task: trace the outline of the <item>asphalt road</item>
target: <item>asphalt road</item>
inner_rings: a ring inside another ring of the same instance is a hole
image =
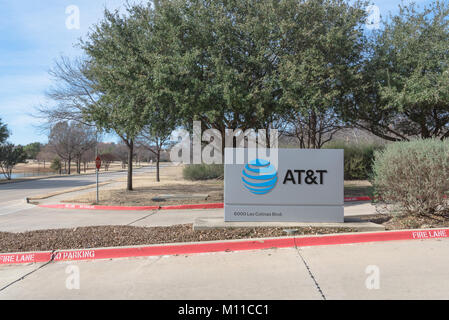
[[[0,184],[0,216],[12,214],[24,210],[28,210],[32,207],[25,205],[25,198],[78,187],[90,185],[96,182],[96,174],[90,174],[88,175],[76,175],[57,177],[35,180],[25,181],[12,183]],[[126,177],[127,173],[125,170],[120,172],[104,172],[99,175],[99,182]],[[134,174],[138,174],[155,171],[155,167],[142,167],[144,168],[135,169]]]
[[[434,240],[416,240],[299,248],[273,249],[267,250],[124,259],[75,262],[53,262],[44,266],[40,265],[0,266],[0,299],[449,299],[449,254],[449,239]]]

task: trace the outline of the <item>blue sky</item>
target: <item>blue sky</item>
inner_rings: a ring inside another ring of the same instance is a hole
[[[61,54],[72,57],[80,55],[80,50],[74,46],[80,37],[85,36],[90,26],[101,19],[105,6],[109,9],[123,9],[125,0],[0,0],[0,117],[8,126],[11,132],[10,142],[17,144],[26,144],[36,141],[47,142],[46,134],[38,128],[39,120],[30,116],[35,112],[34,107],[45,103],[45,91],[51,85],[52,81],[48,74],[54,60]],[[78,6],[80,14],[80,29],[67,29],[66,20],[69,16],[66,12],[67,7],[73,5]],[[397,12],[397,7],[401,0],[377,0],[372,3],[380,8],[381,15],[386,15],[389,11]],[[417,3],[422,4],[430,3],[430,0],[418,0]],[[115,140],[112,136],[106,140]]]

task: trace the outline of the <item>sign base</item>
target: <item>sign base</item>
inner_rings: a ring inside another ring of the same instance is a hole
[[[310,205],[302,206],[294,205],[288,206],[252,205],[231,205],[225,204],[224,209],[226,222],[244,221],[261,222],[329,222],[340,223],[344,222],[344,206],[312,206]]]

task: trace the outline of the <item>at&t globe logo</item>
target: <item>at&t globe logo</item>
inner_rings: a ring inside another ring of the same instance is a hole
[[[254,194],[261,195],[265,194],[269,192],[274,188],[276,184],[278,179],[277,174],[277,170],[269,161],[261,159],[256,159],[251,161],[246,164],[244,169],[241,174],[243,174],[242,179],[244,185],[250,192]]]

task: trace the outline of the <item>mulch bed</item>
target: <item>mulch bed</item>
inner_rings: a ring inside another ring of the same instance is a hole
[[[442,217],[393,217],[388,221],[384,223],[387,230],[398,229],[410,229],[431,228],[442,228],[449,227],[449,219]]]
[[[357,217],[362,220],[384,225],[387,231],[388,230],[419,229],[430,228],[444,228],[449,227],[449,217],[439,216],[420,217],[410,216],[403,216],[387,214],[378,214],[364,217],[362,216]]]
[[[115,226],[83,227],[71,229],[40,230],[21,233],[0,232],[0,252],[4,253],[11,252],[46,251],[68,249],[82,249],[106,247],[160,244],[164,243],[189,242],[224,240],[286,236],[283,228],[270,228],[266,227],[252,228],[219,229],[198,231],[194,231],[191,224],[166,227],[149,227]],[[308,235],[353,232],[351,228],[340,229],[326,228],[313,228],[296,228],[299,232],[295,235]]]
[[[4,253],[13,252],[44,251],[71,249],[87,249],[91,248],[157,244],[191,242],[246,239],[270,237],[283,237],[287,235],[283,228],[264,227],[250,228],[217,229],[194,231],[192,224],[186,224],[167,227],[104,226],[92,227],[82,227],[71,229],[40,230],[21,233],[14,233],[0,232],[0,252]],[[387,230],[395,230],[421,228],[440,228],[449,227],[449,218],[426,217],[415,218],[395,216],[387,214],[364,216],[357,217],[362,220],[384,225]],[[349,228],[340,229],[334,228],[326,228],[308,227],[306,228],[293,228],[299,231],[294,235],[309,235],[356,232],[356,230]]]

